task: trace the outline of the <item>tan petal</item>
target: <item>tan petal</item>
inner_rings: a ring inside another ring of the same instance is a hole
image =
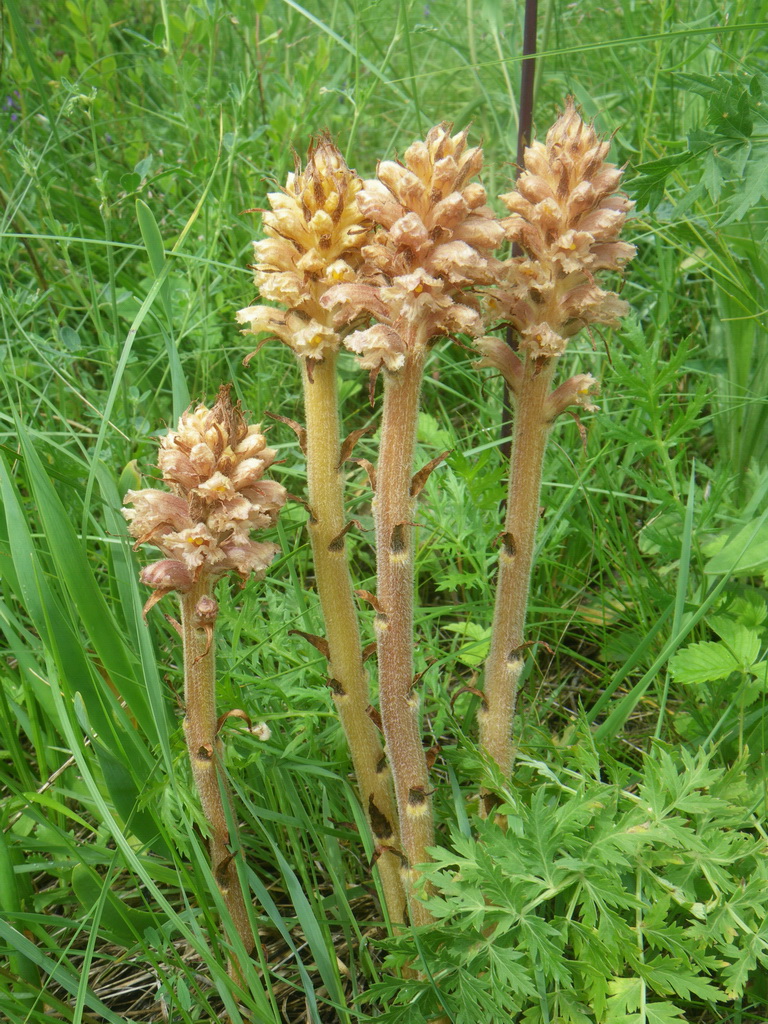
[[[523,362],[505,341],[496,337],[484,337],[476,340],[475,345],[482,355],[482,358],[473,364],[477,368],[491,367],[501,372],[513,393],[516,393],[523,375]]]
[[[358,194],[357,201],[361,214],[372,221],[388,229],[403,215],[404,211],[402,206],[393,196],[389,189],[381,182],[377,180],[365,181],[364,189]]]
[[[577,406],[589,411],[598,411],[599,407],[591,399],[599,390],[599,383],[591,374],[579,374],[567,380],[556,389],[547,399],[544,412],[546,419],[551,421],[569,406]]]
[[[253,457],[262,451],[266,445],[266,440],[260,429],[260,425],[252,425],[248,427],[246,436],[236,445],[234,450],[239,457],[246,458]]]
[[[463,241],[456,240],[434,247],[425,266],[431,275],[439,275],[455,285],[466,285],[474,283],[490,283],[487,260],[471,246]]]
[[[191,490],[199,481],[199,475],[189,457],[176,447],[167,447],[161,442],[161,447],[158,454],[158,467],[162,474],[164,482],[171,485],[176,485],[185,491]]]
[[[235,487],[231,478],[221,472],[217,471],[195,488],[193,493],[202,498],[207,502],[224,501],[231,499],[235,496]]]
[[[567,344],[566,339],[545,323],[539,323],[523,331],[520,336],[520,349],[530,354],[533,359],[546,358],[557,358],[564,352]]]
[[[273,543],[258,542],[252,540],[244,534],[236,533],[220,544],[224,559],[220,569],[224,571],[235,571],[244,578],[251,574],[262,576],[281,549]]]
[[[383,365],[390,371],[395,371],[401,369],[405,362],[405,356],[406,348],[399,334],[389,327],[379,324],[366,330],[353,332],[344,341],[345,346],[351,351],[360,355],[359,366],[368,369],[377,369]]]
[[[191,570],[197,569],[207,562],[215,562],[220,560],[222,556],[216,551],[216,540],[205,523],[199,523],[192,528],[166,535],[164,539],[164,549],[174,556]]]

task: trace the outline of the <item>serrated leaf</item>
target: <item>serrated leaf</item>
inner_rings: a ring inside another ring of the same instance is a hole
[[[762,145],[754,147],[754,151],[747,154],[749,158],[745,164],[744,173],[740,177],[740,183],[736,192],[727,205],[725,217],[720,223],[729,224],[740,220],[763,199],[768,198],[768,147]]]
[[[694,684],[713,681],[727,678],[733,671],[738,670],[740,666],[738,661],[724,644],[711,640],[692,644],[675,654],[670,661],[670,672],[677,681],[688,684]]]
[[[633,194],[639,207],[642,208],[647,205],[652,211],[657,206],[663,197],[667,179],[672,172],[692,158],[690,151],[679,154],[652,161],[639,165],[636,176],[629,183]]]
[[[675,958],[659,956],[638,966],[638,971],[650,986],[660,994],[672,993],[689,1002],[693,996],[709,1000],[722,1000],[722,992],[699,974],[692,971],[685,963]]]
[[[455,443],[451,432],[443,427],[434,416],[421,410],[418,415],[417,437],[420,443],[437,448],[452,448]]]
[[[702,177],[702,181],[713,203],[717,203],[721,194],[723,180],[719,162],[715,154],[711,151],[705,155]]]
[[[738,81],[731,79],[725,89],[719,89],[711,95],[708,114],[708,123],[712,125],[718,133],[726,137],[747,139],[752,135],[753,127],[750,98],[747,92]]]
[[[639,977],[618,977],[609,982],[608,989],[610,994],[609,1001],[609,1006],[612,1014],[624,1014],[638,1009],[641,1004],[643,991],[643,983]]]
[[[687,86],[690,91],[703,97],[708,98],[721,90],[722,84],[714,76],[691,72],[678,72],[675,76],[675,80]]]
[[[733,618],[752,628],[757,628],[763,624],[768,616],[768,604],[763,593],[757,589],[745,586],[736,594],[732,595],[725,606],[725,611]]]
[[[447,632],[452,632],[465,639],[456,654],[457,660],[469,667],[474,667],[482,663],[487,656],[490,645],[491,629],[472,622],[464,623],[450,623],[444,627]]]
[[[684,1020],[683,1010],[677,1007],[673,1003],[666,1002],[658,1002],[646,1003],[645,1012],[645,1020],[646,1024],[675,1024],[681,1020]]]
[[[735,657],[741,668],[747,668],[757,660],[761,645],[761,633],[725,615],[716,615],[710,617],[707,622],[710,627],[728,647]]]

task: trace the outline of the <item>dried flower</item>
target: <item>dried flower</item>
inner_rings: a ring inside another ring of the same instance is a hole
[[[515,190],[501,197],[511,215],[502,221],[508,238],[525,253],[506,262],[501,288],[493,294],[493,308],[488,311],[495,321],[509,322],[519,334],[519,349],[537,360],[558,357],[564,352],[568,338],[589,324],[615,325],[629,308],[615,293],[599,288],[594,275],[603,270],[620,271],[636,250],[618,237],[633,203],[617,190],[623,171],[605,161],[610,143],[600,140],[592,126],[584,123],[569,97],[565,111],[548,133],[545,144],[535,141],[525,150],[525,170],[518,179]],[[481,345],[488,366],[494,357]]]
[[[483,328],[473,288],[493,281],[497,265],[489,254],[503,241],[503,230],[485,203],[486,197],[482,184],[470,181],[482,168],[481,148],[466,149],[467,131],[450,136],[451,125],[443,123],[431,129],[425,140],[413,143],[404,154],[404,165],[390,160],[379,163],[377,180],[367,181],[357,200],[362,213],[380,226],[371,242],[362,249],[367,282],[343,284],[330,288],[321,301],[324,307],[335,308],[336,323],[348,322],[365,310],[376,319],[378,325],[350,334],[344,343],[361,357],[361,365],[374,370],[382,365],[392,372],[402,368],[408,345],[424,345],[437,336],[461,332],[476,336]]]
[[[320,303],[323,295],[332,285],[354,281],[362,261],[360,250],[369,236],[364,217],[357,205],[356,199],[363,182],[348,168],[339,151],[328,136],[324,135],[310,148],[306,168],[302,171],[297,160],[295,173],[289,174],[285,190],[267,195],[273,210],[263,213],[263,228],[268,237],[254,243],[256,284],[263,298],[276,302],[284,309],[265,306],[248,307],[237,312],[238,322],[248,325],[246,333],[270,332],[292,348],[297,356],[317,361],[340,347],[340,338],[329,313]]]
[[[239,405],[232,405],[229,384],[221,387],[216,404],[210,410],[202,405],[183,414],[177,428],[161,439],[158,465],[170,492],[154,489],[128,490],[124,501],[134,508],[122,508],[137,547],[149,543],[160,549],[166,557],[142,570],[141,581],[156,590],[145,607],[145,613],[169,591],[186,592],[205,575],[211,582],[232,571],[245,578],[252,573],[262,574],[279,550],[276,545],[253,540],[250,532],[273,525],[287,495],[282,485],[261,477],[275,459],[275,450],[268,448],[259,426],[247,426]]]

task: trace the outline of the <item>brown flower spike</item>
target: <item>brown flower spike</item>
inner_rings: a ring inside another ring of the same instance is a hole
[[[246,333],[268,332],[278,337],[300,357],[321,361],[327,353],[339,349],[340,339],[329,313],[320,303],[323,296],[332,285],[353,281],[362,261],[360,251],[369,234],[356,200],[363,182],[346,164],[341,154],[328,136],[323,135],[310,149],[307,165],[302,172],[297,160],[295,172],[288,176],[285,190],[267,195],[272,209],[263,213],[263,227],[267,238],[254,242],[255,282],[263,298],[274,301],[284,308],[253,306],[237,311],[238,322],[247,326]]]
[[[397,371],[404,366],[407,350],[423,346],[436,336],[464,333],[474,336],[482,332],[482,321],[472,288],[493,281],[497,263],[488,256],[503,240],[503,231],[486,202],[486,191],[480,183],[471,181],[481,170],[483,157],[481,148],[466,148],[467,130],[451,136],[451,125],[444,123],[432,128],[424,141],[414,142],[405,152],[403,165],[392,160],[379,163],[377,180],[367,181],[357,201],[363,214],[379,226],[371,242],[363,248],[366,281],[332,287],[322,301],[326,307],[336,306],[338,322],[353,320],[363,311],[373,315],[376,325],[350,334],[344,344],[359,355],[363,368]]]
[[[185,593],[204,577],[212,582],[232,571],[245,579],[251,574],[262,575],[279,550],[274,544],[252,540],[251,532],[273,525],[287,495],[281,484],[261,478],[275,458],[275,450],[268,448],[259,426],[248,426],[238,404],[231,405],[229,384],[221,387],[216,404],[210,409],[202,405],[183,414],[176,430],[171,430],[160,441],[158,466],[170,492],[153,489],[126,492],[125,501],[134,507],[122,510],[137,545],[153,544],[167,557],[142,569],[141,580],[156,591],[145,606],[144,614],[169,591]]]
[[[525,168],[512,192],[500,197],[512,214],[502,222],[507,238],[524,253],[505,262],[501,286],[488,300],[489,315],[495,320],[511,324],[518,336],[519,350],[535,359],[557,358],[564,353],[569,338],[592,323],[615,326],[630,307],[613,292],[601,288],[594,276],[601,271],[621,271],[635,253],[635,247],[618,239],[633,202],[617,191],[623,171],[605,160],[610,144],[600,139],[592,126],[585,124],[569,97],[563,114],[548,132],[545,144],[535,141],[525,150]],[[503,371],[514,392],[520,361],[510,356],[502,340],[490,338],[477,342],[486,359],[481,365],[492,365]]]
[[[254,541],[250,533],[273,524],[287,496],[282,485],[262,478],[275,457],[258,426],[247,426],[239,404],[232,405],[229,385],[224,385],[211,410],[202,405],[183,414],[176,429],[161,438],[158,465],[170,492],[153,489],[127,492],[125,501],[134,507],[122,509],[137,546],[150,543],[161,550],[166,557],[144,568],[139,578],[156,591],[146,603],[143,614],[171,590],[179,593],[184,666],[184,730],[192,774],[206,821],[213,876],[232,923],[229,940],[236,938],[248,956],[255,944],[246,901],[240,885],[229,823],[234,817],[223,760],[216,705],[215,645],[213,636],[219,607],[212,593],[217,579],[232,571],[244,579],[253,574],[261,576],[279,549],[273,544]],[[245,961],[234,951],[229,958],[230,974],[243,985]]]
[[[384,403],[374,505],[377,553],[377,637],[381,718],[396,791],[403,856],[403,876],[409,898],[410,919],[415,925],[427,924],[432,916],[422,901],[415,898],[414,882],[434,840],[431,789],[422,741],[419,702],[413,667],[414,520],[417,488],[413,476],[414,449],[422,378],[430,344],[436,337],[464,333],[474,337],[484,329],[475,290],[494,281],[499,266],[490,254],[503,241],[504,231],[487,206],[485,189],[473,179],[482,168],[482,149],[467,147],[467,131],[452,135],[450,124],[432,127],[424,141],[414,142],[405,153],[403,163],[384,161],[379,164],[377,180],[367,182],[358,199],[360,210],[377,226],[372,240],[361,250],[365,262],[359,281],[330,287],[321,304],[335,311],[336,323],[350,323],[366,312],[374,317],[375,325],[349,334],[344,341],[373,376],[384,368]]]
[[[618,239],[632,203],[618,191],[622,171],[606,161],[610,143],[600,140],[593,127],[583,122],[569,97],[564,112],[547,134],[545,145],[535,141],[524,153],[525,168],[514,191],[501,197],[511,214],[503,222],[507,238],[523,253],[505,262],[500,287],[487,298],[489,318],[514,329],[518,353],[499,338],[484,338],[476,343],[484,357],[477,366],[491,366],[501,371],[513,395],[515,414],[512,458],[503,544],[501,549],[491,646],[485,668],[484,702],[479,713],[481,744],[507,777],[513,762],[512,727],[518,682],[523,666],[525,622],[538,517],[543,461],[549,433],[557,416],[572,404],[594,410],[592,396],[598,382],[589,374],[577,374],[552,391],[555,368],[571,336],[594,323],[615,326],[628,309],[627,303],[598,284],[595,276],[602,271],[620,271],[635,252],[634,247]],[[485,801],[486,812],[493,806],[490,798]]]

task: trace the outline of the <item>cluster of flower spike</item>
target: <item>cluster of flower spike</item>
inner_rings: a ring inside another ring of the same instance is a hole
[[[632,202],[617,191],[623,170],[605,161],[610,142],[600,140],[592,126],[584,123],[569,98],[564,112],[547,134],[545,145],[535,141],[524,152],[525,171],[519,177],[514,191],[500,197],[512,214],[503,221],[507,239],[517,245],[523,254],[507,261],[502,288],[493,296],[493,313],[516,329],[520,349],[536,359],[558,357],[564,352],[568,338],[589,324],[615,325],[628,310],[626,303],[596,283],[594,275],[603,270],[619,271],[635,252],[634,246],[618,240]]]
[[[348,333],[343,343],[358,355],[363,368],[397,371],[403,367],[409,347],[427,343],[436,336],[462,333],[476,338],[484,333],[479,297],[484,289],[486,322],[511,325],[517,333],[520,351],[536,359],[560,357],[570,337],[589,324],[615,325],[628,307],[616,294],[600,287],[594,275],[603,270],[620,271],[636,250],[618,238],[632,203],[618,191],[622,170],[605,161],[609,146],[581,118],[570,98],[562,115],[548,133],[545,143],[534,142],[525,150],[525,168],[513,191],[501,197],[511,215],[498,222],[487,205],[485,189],[474,179],[482,168],[482,150],[466,146],[466,131],[451,136],[451,125],[441,123],[407,149],[402,162],[381,161],[375,180],[361,182],[326,135],[311,148],[306,168],[289,175],[284,192],[269,194],[272,209],[263,213],[266,238],[255,243],[255,281],[263,297],[280,306],[252,306],[237,313],[249,333],[271,332],[286,343],[301,357],[317,361],[340,346],[344,326],[372,316],[374,325]],[[478,341],[486,365],[509,364],[500,338]],[[506,238],[523,253],[501,263],[491,255]]]
[[[361,249],[369,234],[356,200],[364,183],[347,166],[338,150],[326,135],[310,148],[307,166],[302,172],[297,162],[295,173],[289,174],[284,191],[267,195],[273,210],[263,212],[263,226],[267,237],[254,243],[255,265],[255,282],[263,298],[279,303],[283,308],[252,306],[237,312],[237,321],[248,326],[246,333],[268,332],[280,338],[300,357],[321,361],[327,352],[339,349],[340,339],[329,312],[321,304],[322,297],[332,285],[353,281],[362,262]]]
[[[374,316],[375,326],[354,332],[345,339],[346,346],[361,356],[361,366],[374,370],[382,365],[392,372],[403,366],[409,345],[425,344],[436,336],[463,333],[473,336],[482,333],[482,320],[473,288],[493,282],[496,264],[489,254],[503,241],[503,230],[487,205],[484,186],[471,180],[482,168],[482,149],[466,147],[467,131],[451,136],[451,126],[444,123],[431,129],[424,141],[415,142],[405,151],[403,164],[387,160],[379,163],[377,180],[367,181],[357,201],[364,215],[379,226],[372,241],[363,248],[366,280],[334,287],[324,296],[322,304],[335,309],[338,322],[348,322],[364,312]]]
[[[166,557],[142,569],[140,580],[156,591],[145,605],[144,614],[169,591],[187,592],[204,577],[211,582],[233,571],[244,579],[251,574],[262,574],[277,553],[276,545],[253,540],[250,533],[273,525],[286,499],[285,489],[278,483],[262,478],[277,453],[268,447],[259,426],[247,426],[238,404],[232,405],[228,385],[221,388],[216,403],[210,410],[202,405],[183,413],[176,430],[170,430],[160,443],[158,464],[163,480],[171,490],[145,489],[127,492],[124,500],[135,507],[122,509],[137,546],[148,543],[160,549]]]

